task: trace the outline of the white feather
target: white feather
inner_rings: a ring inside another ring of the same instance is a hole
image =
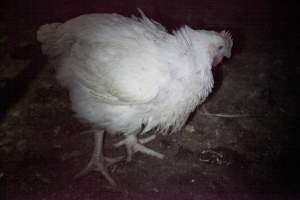
[[[50,24],[41,27],[38,33],[38,40],[42,43],[44,51],[57,66],[57,77],[61,84],[69,89],[73,109],[78,117],[92,124],[109,132],[122,132],[127,135],[133,133],[144,125],[143,133],[153,129],[164,133],[178,131],[185,123],[190,114],[196,106],[203,102],[213,88],[213,78],[211,70],[212,61],[216,53],[216,45],[225,44],[223,37],[218,33],[212,31],[194,30],[185,26],[169,35],[161,24],[149,19],[141,12],[142,18],[134,17],[129,18],[114,14],[93,14],[80,16],[63,24],[57,24],[49,31]]]

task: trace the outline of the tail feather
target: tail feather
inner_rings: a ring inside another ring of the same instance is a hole
[[[61,38],[58,33],[58,30],[61,24],[62,23],[53,23],[51,24],[47,24],[43,25],[38,29],[37,34],[37,40],[42,43],[42,52],[50,57],[54,57],[60,55],[62,52],[64,48],[63,47],[64,43],[61,40]]]

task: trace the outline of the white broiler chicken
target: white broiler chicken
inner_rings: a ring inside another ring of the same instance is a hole
[[[129,18],[116,14],[93,14],[83,15],[63,23],[48,24],[41,26],[37,33],[37,38],[42,44],[42,50],[57,67],[57,78],[61,84],[69,90],[73,110],[79,118],[93,125],[97,131],[94,133],[95,141],[94,151],[89,163],[78,175],[84,174],[92,170],[100,171],[112,185],[114,181],[107,172],[107,165],[119,160],[104,157],[102,152],[104,131],[110,134],[123,133],[126,138],[114,146],[126,145],[127,160],[131,160],[132,154],[137,151],[163,159],[163,155],[142,145],[154,139],[155,135],[142,139],[136,137],[153,129],[161,133],[170,133],[178,131],[183,127],[191,112],[204,101],[213,88],[212,66],[219,64],[224,56],[228,58],[231,56],[231,49],[233,44],[230,33],[224,31],[220,32],[201,30],[194,30],[185,25],[170,35],[161,24],[149,19],[140,10],[141,18],[133,16]]]

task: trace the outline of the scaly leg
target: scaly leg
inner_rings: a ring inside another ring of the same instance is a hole
[[[127,146],[126,147],[127,153],[127,161],[131,161],[132,159],[132,155],[137,152],[139,151],[139,152],[150,155],[156,157],[160,159],[163,159],[164,155],[157,152],[151,149],[144,146],[143,144],[147,143],[153,140],[157,136],[153,135],[143,139],[137,139],[136,135],[132,134],[127,136],[126,137],[124,140],[122,140],[114,145],[115,147],[119,147],[123,145]]]
[[[90,160],[86,166],[77,174],[76,174],[75,178],[78,178],[92,171],[97,171],[101,173],[111,185],[116,185],[115,181],[112,179],[107,170],[107,167],[115,163],[120,161],[124,157],[112,158],[108,158],[103,156],[103,145],[104,131],[95,131],[94,134],[94,147],[92,155]]]

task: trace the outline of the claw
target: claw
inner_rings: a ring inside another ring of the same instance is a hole
[[[104,157],[102,151],[103,141],[104,131],[100,131],[102,132],[95,132],[94,135],[95,140],[94,142],[95,144],[92,156],[90,160],[86,166],[78,173],[76,174],[74,178],[76,179],[85,175],[92,171],[97,171],[101,173],[111,185],[116,186],[115,182],[109,174],[107,168],[108,167],[122,160],[123,156],[118,157],[116,158],[112,158]]]
[[[144,146],[143,144],[147,143],[155,139],[157,137],[154,135],[150,136],[146,138],[140,139],[138,140],[135,135],[129,135],[123,140],[119,142],[114,145],[115,147],[119,147],[123,145],[125,145],[127,150],[127,159],[126,159],[128,162],[132,160],[132,155],[137,152],[139,151],[140,152],[146,154],[162,159],[164,158],[164,155],[157,152],[151,149]]]
[[[108,167],[122,160],[123,159],[123,155],[122,157],[113,158],[109,158],[105,157],[104,160],[108,162],[106,165],[98,159],[92,158],[91,159],[87,165],[78,173],[76,174],[74,178],[76,179],[81,177],[93,171],[97,171],[101,173],[111,185],[116,186],[116,184],[115,182],[109,174],[107,168]]]

